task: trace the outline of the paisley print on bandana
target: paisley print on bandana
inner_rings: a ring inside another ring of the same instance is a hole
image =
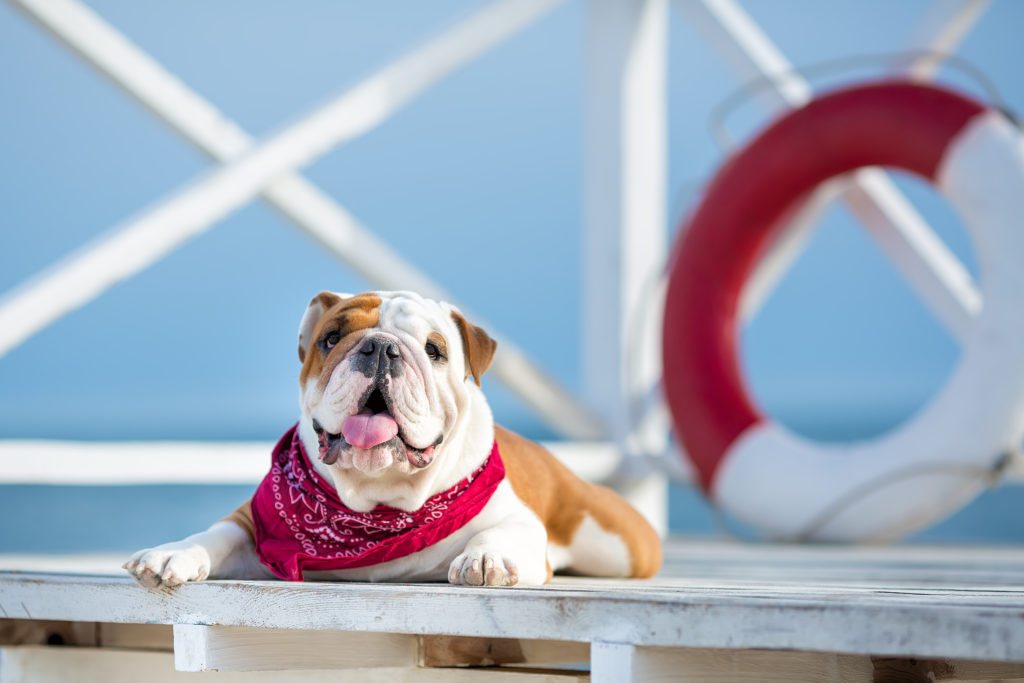
[[[285,434],[274,448],[271,469],[259,486],[252,502],[256,549],[260,558],[280,579],[303,581],[303,570],[326,571],[361,567],[384,562],[409,555],[443,539],[459,529],[480,512],[503,479],[505,472],[496,442],[483,465],[455,486],[428,499],[421,508],[411,513],[381,505],[366,513],[351,510],[341,502],[333,486],[319,475],[311,465],[295,425]]]

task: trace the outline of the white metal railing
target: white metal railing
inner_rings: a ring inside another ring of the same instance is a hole
[[[296,170],[335,146],[370,130],[446,75],[542,17],[562,0],[501,0],[461,22],[276,135],[258,142],[77,0],[9,0],[222,165],[183,190],[0,299],[0,355],[121,280],[130,277],[260,194],[343,262],[381,288],[409,288],[452,301],[452,296],[408,263]],[[607,436],[619,447],[650,454],[665,453],[669,421],[657,396],[658,320],[638,314],[649,301],[666,253],[666,49],[669,0],[586,0],[588,9],[587,73],[588,99],[583,361],[587,402],[578,401],[527,359],[503,334],[494,373],[562,434],[578,440]],[[954,336],[960,338],[982,304],[969,274],[880,170],[864,170],[821,189],[806,205],[760,267],[743,298],[744,315],[751,316],[801,249],[827,200],[839,193]],[[677,6],[744,79],[769,77],[774,87],[759,94],[770,108],[799,106],[813,95],[810,87],[735,0],[677,0]],[[944,0],[934,5],[910,48],[950,53],[985,9],[989,0]],[[907,71],[913,78],[931,77],[936,61],[924,56]],[[638,419],[629,418],[632,403],[648,406]],[[642,359],[630,371],[626,365],[631,354]],[[634,320],[648,320],[643,330],[632,329]],[[663,490],[663,480],[656,475],[647,480]]]
[[[258,484],[266,474],[274,442],[190,442],[184,441],[100,442],[38,440],[0,440],[0,484],[93,485],[194,484]],[[609,442],[559,441],[544,444],[577,475],[589,480],[607,480],[616,473],[620,457],[615,446]]]
[[[371,130],[444,77],[545,15],[563,0],[503,0],[469,17],[267,140],[255,145],[249,135],[77,0],[10,0],[197,146],[224,164],[138,217],[118,227],[0,299],[0,356],[125,278],[133,276],[261,193],[278,209],[357,272],[383,289],[410,289],[455,303],[455,299],[360,225],[354,217],[309,181],[291,172],[333,148]],[[502,347],[491,371],[559,432],[573,439],[595,439],[604,431],[599,419],[539,368],[504,334],[483,321]]]

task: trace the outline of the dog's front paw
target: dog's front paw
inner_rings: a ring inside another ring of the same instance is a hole
[[[123,566],[141,585],[152,588],[159,586],[176,586],[189,581],[201,581],[209,576],[211,564],[209,554],[205,548],[198,544],[170,543],[155,548],[138,551]]]
[[[453,584],[480,586],[512,586],[519,582],[518,571],[515,562],[501,553],[485,549],[467,549],[468,550],[455,558],[450,565],[448,576],[449,582]]]

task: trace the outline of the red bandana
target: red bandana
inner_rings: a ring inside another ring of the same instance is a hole
[[[483,465],[449,490],[434,495],[419,509],[411,513],[382,505],[363,513],[351,510],[341,502],[334,487],[312,467],[299,437],[296,425],[286,432],[274,448],[271,469],[253,496],[251,508],[255,531],[256,550],[261,560],[281,579],[303,581],[303,570],[323,571],[355,568],[384,562],[409,555],[445,538],[466,524],[481,511],[504,477],[505,471],[496,442]]]

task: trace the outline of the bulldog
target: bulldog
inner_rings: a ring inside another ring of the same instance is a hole
[[[372,292],[355,295],[323,292],[312,299],[302,317],[298,334],[300,421],[280,439],[271,457],[271,468],[253,496],[229,516],[187,539],[136,552],[123,567],[145,587],[172,586],[208,578],[385,581],[448,581],[455,584],[497,586],[545,584],[556,571],[603,577],[650,577],[659,570],[662,549],[656,532],[636,510],[612,490],[580,480],[542,447],[495,424],[479,382],[494,357],[497,342],[450,305],[406,292]]]

